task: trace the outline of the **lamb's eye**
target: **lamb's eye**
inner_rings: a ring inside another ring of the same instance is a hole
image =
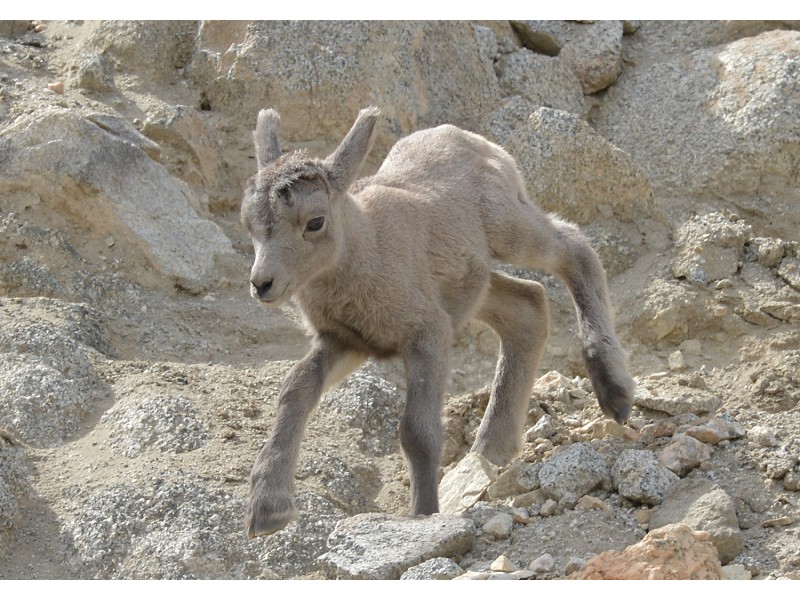
[[[307,222],[306,231],[312,232],[319,231],[323,227],[324,221],[324,217],[320,216],[321,217],[316,217]]]

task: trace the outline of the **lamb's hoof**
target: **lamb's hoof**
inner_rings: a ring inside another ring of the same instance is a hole
[[[245,519],[245,527],[249,538],[253,538],[272,534],[282,529],[291,521],[297,517],[298,512],[290,498],[279,502],[265,502],[255,498],[250,501],[250,506]]]
[[[610,385],[606,383],[605,387],[596,386],[595,390],[598,395],[598,401],[603,414],[607,417],[613,419],[618,423],[622,424],[626,423],[630,415],[634,399],[633,394],[633,382],[629,377],[627,380],[623,380],[622,384]]]

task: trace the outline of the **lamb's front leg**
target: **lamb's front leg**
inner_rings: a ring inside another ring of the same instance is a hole
[[[408,386],[407,401],[400,431],[401,445],[409,463],[412,507],[413,514],[429,515],[439,511],[438,498],[438,475],[443,439],[441,415],[443,401],[449,369],[449,337],[432,335],[418,343],[404,355]]]
[[[268,440],[256,460],[251,472],[250,483],[250,495],[245,518],[245,528],[250,538],[273,533],[281,529],[293,519],[297,513],[292,497],[294,489],[294,476],[302,438],[309,416],[324,391],[352,370],[363,360],[362,356],[347,351],[331,340],[320,338],[315,341],[310,352],[291,369],[286,378],[278,399],[277,415]]]

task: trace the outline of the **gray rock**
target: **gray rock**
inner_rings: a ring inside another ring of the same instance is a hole
[[[75,66],[75,74],[73,75],[72,84],[76,87],[86,91],[103,93],[113,91],[115,87],[113,75],[113,68],[107,56],[103,54],[91,53],[80,58]]]
[[[540,556],[531,562],[529,568],[537,574],[549,573],[555,568],[555,562],[553,556],[548,553],[545,553]]]
[[[188,70],[194,84],[205,93],[212,110],[238,119],[242,115],[249,115],[246,128],[251,128],[259,109],[269,106],[277,109],[282,119],[282,139],[288,144],[318,139],[338,142],[360,109],[372,104],[381,107],[385,119],[376,132],[376,152],[385,153],[398,137],[414,130],[446,123],[452,123],[473,130],[499,98],[496,76],[486,58],[486,39],[467,22],[441,21],[266,21],[248,23],[246,29],[227,39],[225,44],[206,44],[201,37],[201,46]]]
[[[18,500],[27,495],[29,488],[27,481],[28,468],[23,447],[18,443],[6,432],[0,429],[0,532],[14,525],[18,515]]]
[[[560,453],[544,462],[539,473],[540,484],[543,491],[550,497],[560,502],[564,500],[576,502],[579,497],[600,486],[609,483],[610,474],[604,458],[590,444],[581,442],[573,444]]]
[[[556,211],[564,218],[580,224],[615,224],[614,231],[619,231],[621,223],[657,218],[658,212],[654,205],[650,185],[644,173],[629,155],[600,136],[584,121],[575,114],[549,108],[540,108],[531,114],[524,126],[518,127],[506,143],[507,149],[515,158],[526,183],[529,195],[547,210]]]
[[[667,492],[680,478],[674,473],[660,464],[654,453],[648,450],[627,449],[622,452],[611,470],[612,482],[620,495],[629,499],[652,505],[660,504]]]
[[[402,580],[449,580],[454,579],[464,574],[464,571],[453,559],[445,557],[436,557],[414,566],[408,569],[400,578]]]
[[[83,305],[70,304],[48,299],[15,299],[0,302],[0,420],[5,428],[25,443],[37,447],[51,447],[60,445],[78,429],[83,419],[95,405],[107,397],[107,387],[97,376],[90,357],[97,351],[84,342],[93,343],[104,349],[108,344],[92,311]]]
[[[481,499],[489,486],[498,478],[498,468],[478,453],[470,452],[451,470],[446,473],[439,484],[439,494],[440,512],[458,514],[468,509]]]
[[[584,94],[591,94],[606,88],[615,82],[622,69],[622,47],[623,25],[622,21],[597,21],[589,25],[580,28],[580,32],[561,49],[559,56],[575,73],[580,81]]]
[[[83,492],[79,486],[74,490],[81,503],[62,527],[61,538],[68,551],[69,567],[77,578],[151,578],[155,579],[216,578],[235,579],[248,577],[272,578],[302,574],[297,571],[277,572],[272,569],[288,564],[275,560],[269,549],[292,534],[288,532],[242,545],[241,518],[245,504],[196,475],[185,472],[180,479],[169,473],[154,471],[141,478],[127,483],[108,483],[87,498],[79,497]],[[315,528],[307,528],[286,547],[282,548],[281,561],[293,561],[298,568],[301,564],[300,554],[308,550],[305,539],[320,544],[326,533],[322,511],[317,513]],[[314,536],[315,529],[324,535],[321,541]]]
[[[144,449],[151,447],[162,452],[183,453],[202,447],[209,437],[208,428],[191,402],[184,397],[163,393],[142,391],[138,389],[132,393],[119,398],[114,406],[104,413],[101,422],[109,432],[109,438],[112,451],[131,458],[139,456]]]
[[[481,528],[483,532],[493,536],[498,539],[507,539],[511,534],[514,522],[514,519],[512,515],[507,513],[498,513],[487,521]]]
[[[634,397],[634,405],[667,413],[671,415],[678,415],[689,413],[696,415],[712,413],[719,409],[722,404],[721,398],[704,390],[676,385],[667,382],[663,382],[657,386],[646,387],[642,385],[637,386]],[[664,319],[672,320],[673,316],[665,316]]]
[[[499,87],[504,96],[522,96],[535,110],[541,107],[547,107],[581,115],[587,113],[580,82],[569,66],[558,58],[539,55],[525,48],[511,54],[503,56],[498,62],[497,66]]]
[[[800,105],[794,93],[800,50],[800,32],[773,31],[714,48],[698,50],[686,56],[663,58],[645,69],[639,69],[610,89],[599,112],[596,124],[600,133],[632,155],[648,174],[657,192],[668,195],[710,193],[723,196],[762,196],[798,188],[798,172],[790,166],[797,161],[800,133],[795,125],[800,117]],[[788,198],[781,201],[788,214],[796,214],[795,201]],[[780,206],[771,206],[767,216],[780,212]],[[685,48],[673,38],[670,42],[674,48]]]
[[[667,468],[678,475],[683,476],[704,462],[710,459],[713,452],[713,447],[687,435],[677,434],[672,439],[673,441],[660,452],[658,457],[658,461]]]
[[[743,565],[739,564],[729,564],[722,567],[724,579],[729,580],[752,580],[752,573]]]
[[[537,463],[534,464],[518,459],[513,462],[498,475],[496,480],[487,488],[487,497],[490,499],[499,499],[520,494],[539,487],[538,474],[541,464]]]
[[[765,426],[757,425],[754,426],[748,431],[747,436],[762,447],[774,447],[778,445],[774,432]]]
[[[569,35],[569,25],[566,21],[546,20],[511,20],[511,24],[524,46],[532,51],[550,56],[557,56],[566,42]]]
[[[498,44],[496,36],[493,30],[489,27],[473,24],[473,28],[478,46],[478,50],[483,61],[488,67],[493,68],[493,65],[498,55]]]
[[[162,274],[176,278],[182,286],[192,289],[208,287],[217,266],[216,261],[233,260],[235,256],[230,242],[216,224],[199,217],[193,205],[197,204],[186,184],[172,178],[162,166],[154,161],[140,148],[106,128],[67,112],[46,111],[18,119],[0,133],[14,142],[13,160],[0,163],[0,189],[33,185],[44,203],[56,208],[67,206],[84,220],[87,227],[127,240],[139,249]]]
[[[405,404],[405,400],[394,385],[382,378],[374,363],[368,362],[321,399],[319,410],[332,416],[339,424],[341,428],[358,431],[356,439],[359,448],[372,455],[382,456],[399,450],[399,426]]]
[[[124,72],[144,73],[158,79],[175,80],[179,70],[186,66],[193,56],[198,30],[198,22],[187,20],[136,21],[107,20],[94,23],[85,42],[87,49],[93,49],[108,56],[118,65],[118,69]]]
[[[536,423],[536,424],[525,433],[525,439],[530,442],[538,438],[542,438],[547,439],[553,436],[557,432],[553,417],[545,413]]]
[[[545,517],[549,517],[555,514],[558,506],[557,502],[551,498],[548,498],[541,506],[538,512],[539,515]]]
[[[800,257],[788,256],[781,261],[778,273],[788,284],[797,290],[800,290]]]
[[[684,278],[694,283],[709,283],[733,276],[737,273],[742,256],[745,242],[750,238],[752,228],[743,221],[733,221],[719,213],[712,213],[694,217],[680,226],[675,237],[675,243],[678,253],[672,264],[672,274],[677,278]]]
[[[651,517],[649,524],[650,532],[668,524],[682,522],[697,530],[707,531],[711,536],[710,540],[716,548],[722,563],[727,564],[742,552],[743,542],[733,501],[727,493],[718,486],[707,480],[699,479],[684,479],[671,488],[661,505]]]
[[[704,424],[690,427],[683,432],[684,434],[695,438],[704,443],[712,445],[717,445],[722,441],[735,439],[743,436],[745,432],[744,428],[737,422],[729,418],[714,418]]]
[[[410,518],[384,514],[364,513],[339,522],[327,541],[329,550],[319,558],[326,577],[341,579],[397,579],[411,567],[435,557],[450,557],[464,553],[471,548],[476,533],[471,520],[455,516],[438,514],[427,517]]]
[[[206,217],[210,210],[221,207],[237,210],[241,199],[241,180],[235,176],[236,172],[221,157],[221,145],[216,137],[217,133],[210,129],[201,112],[189,106],[181,105],[170,105],[153,110],[141,126],[141,133],[155,143],[152,144],[164,149],[164,157],[153,159],[163,161],[173,174],[190,185],[200,204],[200,214]]]

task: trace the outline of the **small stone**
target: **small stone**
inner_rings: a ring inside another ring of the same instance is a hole
[[[115,240],[113,236],[107,236],[104,241],[107,247],[113,247],[115,243]]]
[[[402,580],[449,580],[454,579],[464,574],[464,571],[453,559],[445,557],[437,557],[428,560],[408,569],[400,578]]]
[[[715,418],[705,424],[691,427],[683,433],[707,444],[716,445],[725,440],[735,439],[744,435],[744,430],[741,425],[732,420]]]
[[[738,564],[730,564],[722,567],[723,577],[726,580],[748,580],[752,579],[751,573],[744,565]]]
[[[491,535],[498,539],[505,539],[509,537],[513,528],[514,519],[513,515],[506,513],[498,513],[489,519],[482,528],[483,532]]]
[[[794,518],[790,516],[784,516],[765,520],[762,523],[762,527],[780,527],[790,525],[794,522]]]
[[[531,517],[527,508],[523,507],[514,507],[511,512],[513,519],[514,523],[518,523],[527,524],[533,522],[535,519]]]
[[[512,507],[529,507],[535,504],[540,505],[545,502],[546,498],[544,491],[540,489],[536,489],[526,493],[516,496],[512,502]]]
[[[455,468],[445,474],[439,486],[440,512],[445,513],[459,513],[469,508],[481,499],[486,490],[497,478],[498,468],[481,455],[471,452],[464,457]]]
[[[553,570],[555,563],[553,556],[548,553],[544,553],[533,561],[530,564],[529,568],[537,574],[549,573]]]
[[[679,349],[669,355],[668,360],[668,364],[671,371],[679,371],[684,370],[687,366],[685,359],[682,352]]]
[[[704,462],[710,459],[713,451],[712,447],[686,435],[676,434],[673,438],[673,442],[663,449],[658,457],[658,461],[663,465],[681,477]]]
[[[552,499],[547,499],[542,506],[539,511],[539,515],[546,517],[552,516],[555,512],[557,508],[557,503]]]
[[[525,433],[525,439],[530,442],[534,441],[538,438],[547,439],[551,438],[556,432],[556,428],[553,418],[549,415],[545,414],[538,420],[536,424]]]
[[[606,512],[611,512],[611,508],[604,502],[598,498],[591,496],[587,495],[582,497],[578,500],[577,507],[586,510],[602,510]]]
[[[584,568],[586,563],[584,559],[577,557],[571,557],[565,566],[564,573],[568,576]]]
[[[750,430],[747,434],[748,437],[761,446],[766,447],[774,447],[778,445],[775,435],[771,430],[763,426],[757,425],[750,429]]]
[[[604,417],[601,417],[588,423],[580,428],[578,432],[590,435],[594,439],[603,439],[607,437],[614,437],[632,441],[639,437],[639,433],[631,428]]]
[[[459,580],[488,580],[491,574],[487,572],[472,571],[468,571],[454,579]]]
[[[491,571],[498,572],[510,573],[518,570],[518,567],[511,562],[505,555],[501,555],[491,563],[490,568]]]
[[[640,434],[643,436],[650,436],[655,438],[664,437],[670,437],[676,433],[677,429],[677,424],[673,421],[668,419],[664,419],[651,424],[646,425],[640,429]]]
[[[706,390],[707,386],[703,377],[700,373],[696,372],[689,378],[688,387],[695,389]]]
[[[638,524],[645,528],[647,527],[649,523],[653,513],[655,509],[651,508],[637,510],[634,514],[634,518]]]
[[[530,579],[536,575],[531,570],[517,570],[512,572],[493,572],[489,574],[488,580],[517,580]]]
[[[56,82],[49,84],[48,83],[48,88],[52,91],[58,94],[63,95],[64,93],[64,83],[61,81],[57,82]]]

